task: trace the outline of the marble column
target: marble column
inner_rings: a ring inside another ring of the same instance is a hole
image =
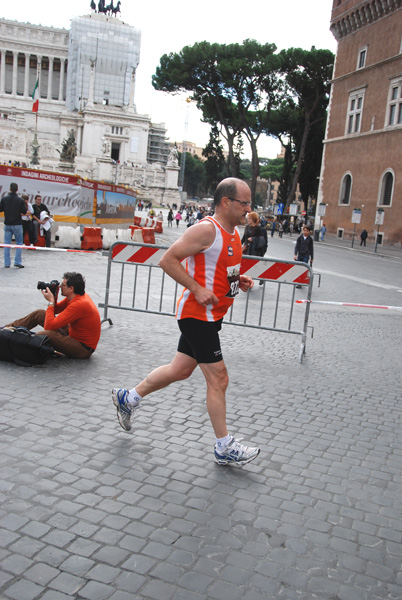
[[[18,52],[14,51],[13,52],[13,61],[12,82],[12,94],[14,97],[17,93],[17,79],[18,59]]]
[[[26,53],[25,54],[25,62],[24,83],[24,97],[30,96],[29,95],[29,80],[30,60],[30,54]]]
[[[52,92],[53,72],[54,59],[53,57],[49,57],[48,61],[48,83],[47,98],[48,100],[52,100]]]
[[[67,59],[64,58],[60,59],[60,75],[59,92],[59,96],[58,100],[63,101],[64,99],[64,89],[65,69],[65,64],[66,60]]]
[[[0,78],[0,93],[4,94],[5,92],[5,82],[6,56],[6,52],[5,50],[1,50],[1,57]]]
[[[82,131],[83,127],[82,125],[78,125],[77,132],[77,154],[79,155],[81,154],[82,146]]]

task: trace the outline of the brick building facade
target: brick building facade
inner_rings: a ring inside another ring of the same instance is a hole
[[[334,0],[331,19],[331,30],[338,42],[323,158],[318,202],[326,204],[325,223],[328,231],[349,239],[353,232],[352,214],[355,209],[361,209],[361,222],[357,225],[356,234],[365,228],[372,242],[378,233],[378,244],[401,244],[402,238],[402,17],[401,0]],[[378,209],[383,209],[383,225],[375,225]]]

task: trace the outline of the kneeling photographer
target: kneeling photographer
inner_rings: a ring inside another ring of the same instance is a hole
[[[88,359],[96,349],[100,337],[101,327],[99,312],[91,298],[85,291],[85,281],[80,273],[68,272],[63,275],[61,286],[55,279],[49,283],[43,282],[38,282],[38,286],[48,303],[47,310],[39,309],[11,323],[6,327],[26,327],[30,330],[39,325],[45,330],[36,332],[41,335],[47,335],[54,349],[72,358],[83,359]],[[59,288],[64,298],[61,302],[57,302]]]

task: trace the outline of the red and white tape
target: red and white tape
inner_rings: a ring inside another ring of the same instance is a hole
[[[402,307],[394,306],[380,305],[357,303],[353,303],[330,301],[320,301],[301,299],[294,302],[298,304],[311,303],[329,305],[346,306],[367,308],[395,310],[402,311]]]
[[[76,252],[91,253],[95,253],[95,251],[88,250],[74,249],[55,248],[43,247],[29,246],[12,244],[8,244],[0,243],[0,247],[6,248],[7,247],[13,249],[20,248],[24,250],[36,251],[40,251],[63,252]]]

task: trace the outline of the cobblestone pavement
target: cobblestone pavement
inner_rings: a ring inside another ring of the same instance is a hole
[[[294,336],[228,326],[222,329],[223,354],[229,369],[228,416],[231,431],[262,447],[259,458],[242,469],[217,466],[213,460],[213,437],[205,406],[205,385],[198,371],[186,382],[177,383],[144,401],[129,435],[119,427],[109,393],[114,386],[132,386],[154,366],[170,359],[178,341],[177,327],[173,318],[112,310],[113,327],[104,323],[99,348],[88,362],[54,358],[42,367],[26,368],[0,362],[1,383],[0,446],[0,596],[6,600],[135,600],[380,600],[402,598],[402,472],[402,451],[400,350],[402,341],[401,314],[395,311],[371,312],[365,308],[354,312],[326,307],[311,314],[314,337],[308,340],[306,358],[301,366],[297,359],[299,341]],[[36,288],[37,280],[60,278],[65,271],[78,270],[87,277],[87,290],[97,303],[103,301],[107,259],[100,254],[29,252],[24,253],[25,270],[0,268],[1,297],[1,325],[44,304]],[[320,294],[332,285],[330,274],[322,281]],[[269,240],[271,253],[281,243]]]

